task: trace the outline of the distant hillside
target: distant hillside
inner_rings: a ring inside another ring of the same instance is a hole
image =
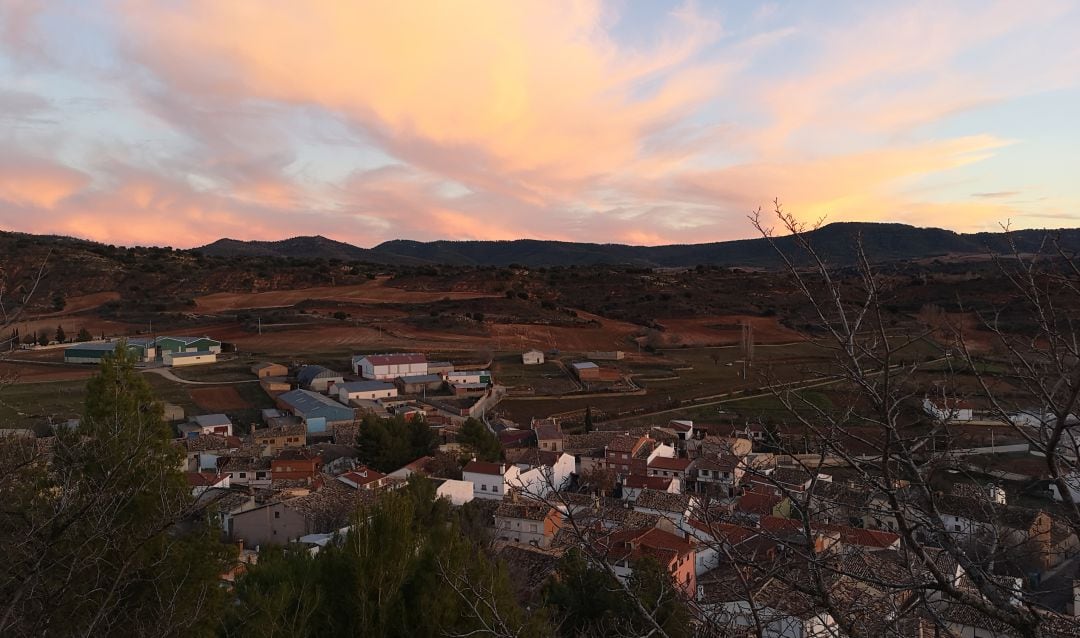
[[[376,253],[372,250],[359,247],[320,236],[301,236],[277,241],[246,241],[224,238],[196,249],[200,253],[210,256],[227,257],[271,257],[311,259],[309,258],[337,259],[343,261],[359,261],[397,265],[425,263],[426,260],[407,257],[398,257],[385,252]]]
[[[423,242],[400,240],[386,242],[371,249],[376,253],[421,258],[442,263],[465,265],[507,265],[513,263],[532,266],[556,266],[606,264],[623,264],[653,267],[681,267],[705,264],[736,266],[774,267],[780,263],[775,252],[763,238],[703,244],[671,245],[651,247],[530,240],[502,241],[445,241]],[[937,228],[919,228],[902,224],[864,223],[832,223],[808,234],[814,247],[834,264],[850,264],[855,260],[854,240],[859,235],[870,258],[877,262],[927,258],[950,255],[976,255],[1008,251],[1003,233],[961,234]],[[1017,231],[1012,236],[1023,251],[1035,250],[1046,235],[1046,230]],[[1069,250],[1080,250],[1080,228],[1055,231]],[[780,237],[775,240],[779,248],[801,261],[794,238]]]

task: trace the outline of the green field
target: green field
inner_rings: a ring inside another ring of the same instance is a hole
[[[250,380],[257,378],[251,371],[251,367],[260,360],[248,356],[242,358],[220,361],[216,363],[171,369],[174,375],[185,380],[204,382],[224,382]]]
[[[86,380],[68,381],[10,385],[0,389],[0,427],[9,428],[32,428],[79,417],[84,405]]]

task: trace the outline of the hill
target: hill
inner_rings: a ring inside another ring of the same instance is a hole
[[[385,251],[379,252],[316,235],[317,236],[302,236],[276,241],[246,241],[224,238],[196,249],[204,255],[220,257],[269,257],[307,259],[315,258],[328,259],[337,259],[341,261],[357,261],[398,265],[426,263],[427,260],[394,255]]]
[[[489,265],[502,266],[514,263],[530,266],[556,266],[610,264],[623,264],[647,267],[688,267],[700,264],[730,266],[776,267],[780,262],[775,252],[763,238],[687,245],[637,246],[530,240],[500,241],[445,241],[421,242],[402,240],[389,241],[374,247],[372,251],[379,254],[423,258],[440,263],[460,265]],[[859,236],[872,260],[881,262],[951,256],[985,255],[991,252],[1007,252],[1009,248],[1003,233],[962,234],[937,228],[920,228],[902,224],[870,223],[833,223],[808,233],[811,242],[822,255],[836,264],[852,264],[855,259],[854,239]],[[1023,251],[1036,250],[1048,231],[1029,230],[1013,232],[1013,239]],[[1080,228],[1055,231],[1069,250],[1080,250]],[[775,243],[784,252],[800,257],[793,237],[778,237]]]

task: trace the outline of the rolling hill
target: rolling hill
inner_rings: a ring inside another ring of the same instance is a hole
[[[643,267],[687,267],[702,264],[727,266],[776,267],[780,261],[775,251],[762,238],[698,244],[654,246],[565,242],[526,239],[509,241],[431,241],[393,240],[365,249],[317,236],[293,238],[276,242],[247,242],[224,239],[196,250],[207,254],[221,256],[248,255],[313,258],[319,257],[397,265],[404,264],[436,263],[458,265],[501,266],[516,264],[528,266],[553,266],[621,264]],[[1004,233],[963,234],[936,228],[920,228],[902,224],[860,223],[831,223],[807,234],[813,245],[831,262],[843,265],[855,260],[854,240],[860,236],[870,258],[876,262],[979,255],[1007,252],[1009,248]],[[1035,251],[1049,232],[1059,237],[1063,246],[1070,250],[1080,250],[1080,228],[1052,231],[1030,230],[1013,232],[1013,241],[1025,252]],[[776,243],[778,248],[803,260],[792,237],[778,237]]]

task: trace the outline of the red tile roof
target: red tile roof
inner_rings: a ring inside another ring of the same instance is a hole
[[[692,459],[684,458],[675,458],[657,457],[648,463],[648,469],[671,470],[685,472],[693,461]]]
[[[655,490],[666,491],[670,488],[671,484],[674,479],[671,477],[647,476],[638,475],[634,474],[627,477],[623,483],[623,488],[640,489],[651,489]]]
[[[695,553],[694,544],[677,535],[658,528],[634,529],[614,532],[602,541],[607,551],[608,556],[616,560],[627,558],[635,559],[647,556],[657,557],[669,562],[676,557]]]
[[[386,478],[386,475],[372,469],[366,467],[362,467],[346,473],[338,477],[340,481],[354,484],[359,487],[374,483],[382,479]]]
[[[756,492],[748,492],[741,495],[735,506],[735,510],[747,513],[763,515],[767,515],[772,514],[773,510],[781,501],[781,497],[775,495]]]
[[[489,475],[502,476],[504,472],[504,468],[503,464],[472,460],[464,466],[463,472]]]
[[[185,476],[189,485],[194,487],[201,486],[212,486],[223,480],[225,475],[220,475],[208,472],[186,472]]]

